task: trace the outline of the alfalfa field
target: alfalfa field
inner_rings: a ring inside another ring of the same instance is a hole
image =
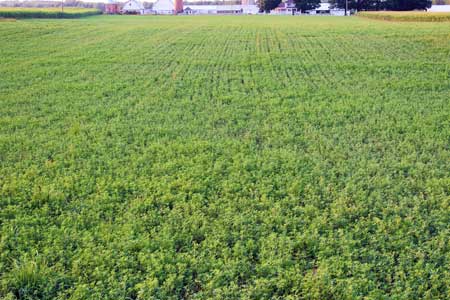
[[[0,23],[0,298],[5,299],[402,299],[450,299],[450,22],[389,22],[352,17],[229,16],[96,16],[70,20],[31,19]]]

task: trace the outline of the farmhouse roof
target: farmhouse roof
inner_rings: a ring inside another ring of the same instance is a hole
[[[128,11],[143,10],[144,8],[144,6],[138,1],[134,0],[130,0],[126,2],[123,7],[123,10]]]

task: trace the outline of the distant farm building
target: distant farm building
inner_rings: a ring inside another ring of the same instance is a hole
[[[120,7],[118,3],[113,1],[114,0],[109,0],[105,5],[105,13],[108,14],[118,14],[120,11]]]
[[[169,0],[157,0],[153,5],[152,10],[151,8],[151,13],[156,14],[175,14],[182,13],[183,11],[183,1],[181,0],[173,0],[175,1]]]
[[[203,5],[199,4],[191,5],[184,7],[182,0],[157,0],[153,5],[151,13],[156,14],[176,14],[180,13],[189,14],[256,14],[259,10],[254,0],[242,0],[242,5]]]
[[[244,14],[255,14],[259,13],[259,6],[258,8],[256,1],[258,0],[241,0],[242,12]]]
[[[279,4],[277,8],[276,8],[271,12],[274,14],[281,14],[292,15],[296,14],[297,10],[295,4],[293,0],[286,0],[288,1],[283,1]]]
[[[157,0],[153,5],[151,11],[151,13],[156,14],[176,14],[181,13],[184,11],[183,2],[182,0]]]
[[[122,12],[126,14],[144,14],[144,8],[143,4],[138,1],[134,0],[128,0],[124,5],[122,9]]]
[[[185,13],[190,14],[240,14],[244,13],[244,9],[242,5],[190,5],[185,8]]]
[[[330,3],[321,3],[318,8],[306,11],[304,14],[315,15],[326,15],[345,16],[345,9],[334,8]],[[278,6],[278,7],[271,11],[271,14],[289,15],[293,15],[300,14],[300,11],[296,7],[294,0],[283,0]]]
[[[137,0],[130,0],[124,4],[122,12],[126,14],[159,14],[163,15],[176,14],[222,14],[259,14],[259,9],[255,0],[241,0],[241,4],[231,5],[221,4],[223,5],[206,5],[200,4],[188,5],[184,8],[183,0],[158,0],[153,4],[152,9],[148,10]],[[345,15],[345,11],[342,9],[335,8],[328,3],[321,3],[319,7],[305,12],[306,14],[315,15],[332,15],[341,16]],[[296,8],[294,0],[284,0],[281,4],[270,13],[275,14],[294,15],[299,13]],[[106,9],[106,13],[114,13],[109,10]],[[115,8],[111,7],[111,11],[114,11]]]
[[[152,8],[152,12],[156,14],[174,14],[175,12],[175,6],[173,1],[171,0],[158,0],[153,4]]]
[[[344,16],[345,14],[345,10],[343,9],[335,8],[334,9],[330,3],[321,3],[319,7],[315,9],[307,11],[306,13],[312,15],[325,15]]]
[[[427,11],[434,12],[450,12],[450,5],[432,5],[432,7]]]
[[[175,1],[174,6],[175,13],[182,13],[184,8],[183,5],[183,0],[173,0]]]

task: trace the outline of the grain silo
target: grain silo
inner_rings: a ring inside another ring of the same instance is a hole
[[[173,0],[175,1],[174,4],[174,12],[175,14],[183,12],[183,0]]]

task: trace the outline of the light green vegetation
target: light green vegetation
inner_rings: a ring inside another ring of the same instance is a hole
[[[102,12],[97,9],[75,8],[67,7],[62,10],[61,8],[33,8],[11,7],[0,7],[0,17],[9,18],[15,18],[19,19],[26,18],[76,18],[89,16],[101,14]]]
[[[450,23],[405,23],[383,22],[354,17],[199,16],[191,17],[142,17],[101,16],[74,20],[30,20],[0,23],[0,275],[0,298],[12,299],[450,299],[450,174]]]
[[[359,12],[358,16],[374,19],[390,21],[397,21],[420,22],[450,22],[450,12],[438,12],[408,11],[401,11],[403,12],[395,11],[375,11],[371,12],[365,11],[367,12]]]

